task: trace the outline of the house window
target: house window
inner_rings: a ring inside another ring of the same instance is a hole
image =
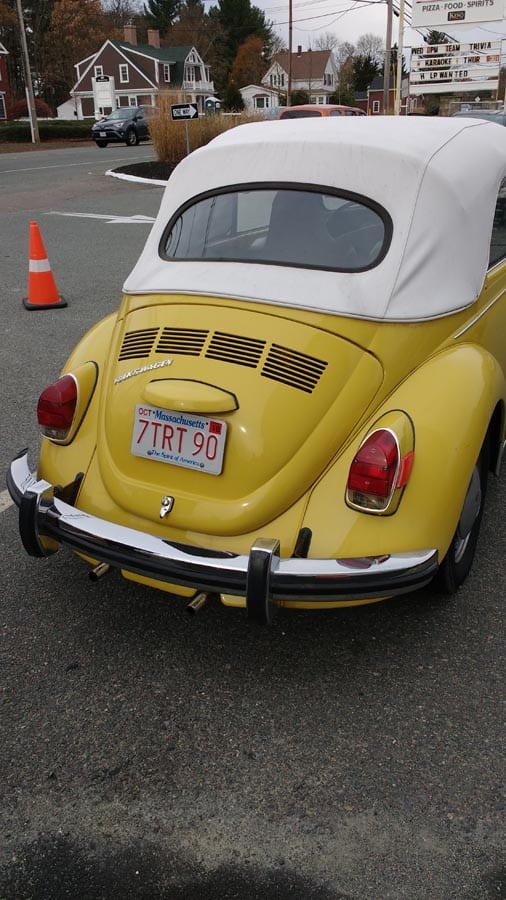
[[[489,261],[489,267],[494,265],[506,257],[506,179],[504,179],[500,187],[495,211],[491,241]]]
[[[119,66],[120,82],[123,83],[127,83],[129,80],[129,68],[127,64],[122,64]]]
[[[380,101],[375,99],[372,103],[372,113],[377,115],[380,111]]]
[[[280,79],[281,87],[284,87],[285,83],[285,78],[284,74],[282,74]]]
[[[103,76],[104,73],[102,65],[96,65],[94,68],[94,72],[95,78]]]
[[[190,82],[195,82],[195,67],[193,66],[187,66],[186,69],[186,80]]]
[[[170,78],[170,65],[168,64],[164,64],[163,67],[163,78],[165,83],[169,83],[171,79]]]
[[[257,97],[255,100],[255,107],[258,109],[263,109],[265,105],[265,98],[263,97]]]
[[[4,94],[0,94],[0,119],[6,119],[5,95]]]

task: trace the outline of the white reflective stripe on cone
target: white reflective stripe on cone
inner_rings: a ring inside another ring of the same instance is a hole
[[[34,273],[45,272],[52,270],[51,269],[48,259],[43,260],[29,260],[29,271]]]

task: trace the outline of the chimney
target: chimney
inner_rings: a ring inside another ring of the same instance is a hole
[[[133,45],[137,45],[137,39],[136,26],[130,23],[124,26],[124,40],[129,43]]]
[[[147,34],[148,45],[157,49],[160,49],[160,35],[159,30],[155,29],[148,29]]]

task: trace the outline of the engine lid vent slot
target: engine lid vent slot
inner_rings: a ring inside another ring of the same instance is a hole
[[[226,361],[236,364],[253,368],[257,367],[259,363],[266,345],[266,341],[235,335],[219,332],[215,332],[212,337],[205,354],[209,358]]]
[[[151,352],[159,330],[158,328],[152,328],[127,332],[124,337],[120,353],[118,357],[119,361],[127,359],[140,358],[145,358],[149,356]]]
[[[323,361],[279,345],[272,344],[261,372],[262,376],[275,380],[308,393],[312,393],[319,381],[328,364]]]

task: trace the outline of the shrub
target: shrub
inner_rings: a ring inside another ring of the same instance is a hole
[[[21,99],[11,104],[10,111],[10,117],[15,119],[24,118],[29,116],[28,105],[26,99]],[[37,118],[53,118],[54,114],[48,104],[39,99],[35,99],[35,109]]]
[[[300,105],[309,104],[310,100],[309,94],[303,90],[297,90],[292,93],[291,100],[291,105]]]
[[[181,102],[177,97],[172,97],[164,94],[160,99],[157,113],[153,115],[149,122],[149,129],[154,149],[159,161],[175,165],[187,155],[186,132],[186,124],[188,128],[190,151],[200,148],[221,133],[240,124],[254,121],[258,121],[258,117],[245,114],[234,115],[230,116],[221,114],[205,115],[195,120],[188,120],[185,125],[182,121],[173,121],[171,117],[171,105]]]
[[[38,122],[39,135],[41,142],[60,140],[85,140],[91,137],[91,123],[87,121],[69,121],[54,119],[56,120]],[[0,124],[0,143],[14,142],[27,143],[31,142],[31,134],[30,123],[25,121],[7,121]]]

